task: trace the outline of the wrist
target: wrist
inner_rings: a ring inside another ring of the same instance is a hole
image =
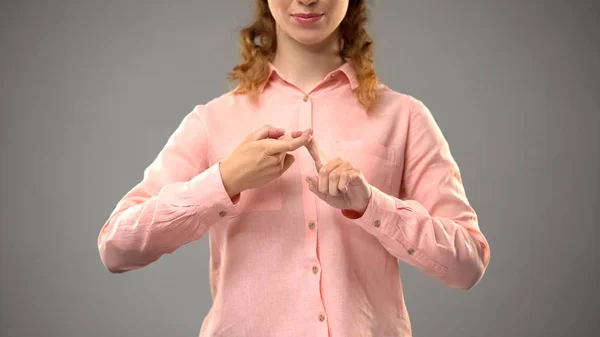
[[[365,213],[368,205],[368,202],[365,206],[354,210],[356,212],[362,215],[363,214]]]
[[[366,211],[373,195],[370,185],[368,188],[368,196],[366,199],[366,200],[362,206],[357,209],[354,209],[354,211],[360,213],[360,214],[364,214]]]
[[[236,196],[241,192],[237,187],[234,180],[232,175],[231,175],[227,165],[224,161],[219,163],[219,168],[222,180],[223,185],[227,194],[228,194],[230,198],[232,198]]]

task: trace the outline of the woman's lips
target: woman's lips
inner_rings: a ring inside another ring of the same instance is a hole
[[[296,21],[297,22],[301,24],[311,24],[316,22],[320,20],[323,15],[324,14],[312,13],[300,13],[296,14],[291,15]]]

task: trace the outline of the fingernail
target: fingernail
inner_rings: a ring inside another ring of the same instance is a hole
[[[309,128],[309,133],[312,137],[314,131],[313,131],[312,127],[310,130]]]

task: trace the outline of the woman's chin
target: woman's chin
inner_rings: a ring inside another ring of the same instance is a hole
[[[325,34],[317,34],[313,33],[307,34],[297,34],[293,36],[293,39],[297,41],[299,43],[303,45],[309,46],[313,46],[321,44],[326,40],[328,36]]]

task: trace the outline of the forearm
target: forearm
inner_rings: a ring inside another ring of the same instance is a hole
[[[413,200],[404,201],[384,193],[372,186],[372,196],[364,214],[351,213],[345,213],[346,217],[353,218],[358,225],[377,238],[390,254],[416,267],[426,274],[438,279],[448,286],[455,288],[468,289],[472,287],[481,279],[489,262],[489,250],[486,239],[477,228],[476,221],[476,214],[465,204],[461,205],[464,210],[451,218],[435,217],[431,216],[421,204]]]
[[[235,206],[224,188],[217,165],[214,165],[188,182],[176,182],[164,186],[156,196],[145,198],[138,197],[133,193],[129,193],[118,205],[103,227],[98,238],[98,246],[102,262],[112,272],[123,272],[142,267],[159,259],[162,255],[171,253],[183,245],[202,238],[211,226],[234,214]]]

